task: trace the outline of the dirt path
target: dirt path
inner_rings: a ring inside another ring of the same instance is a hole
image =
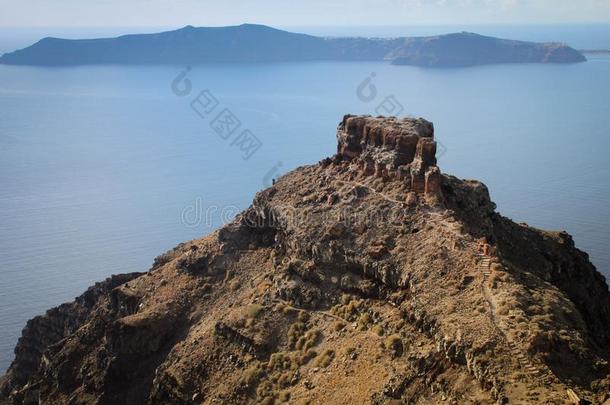
[[[540,378],[545,384],[552,384],[551,374],[545,370],[544,372],[530,361],[529,357],[520,350],[518,346],[505,332],[500,326],[500,322],[497,317],[496,310],[496,305],[489,289],[488,282],[491,271],[491,257],[483,254],[478,253],[477,269],[483,274],[482,292],[488,307],[490,319],[495,329],[507,344],[511,353],[517,361],[523,370],[537,378]]]

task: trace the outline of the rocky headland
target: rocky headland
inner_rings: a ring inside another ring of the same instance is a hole
[[[17,404],[109,404],[318,403],[525,404],[608,404],[610,388],[610,294],[605,280],[567,233],[544,231],[514,222],[497,213],[484,184],[443,174],[437,165],[433,124],[423,119],[403,119],[347,115],[339,125],[337,154],[314,165],[297,168],[257,194],[251,206],[231,223],[205,237],[182,244],[155,259],[149,272],[114,276],[90,288],[82,296],[28,322],[15,350],[16,357],[0,384],[2,401]]]

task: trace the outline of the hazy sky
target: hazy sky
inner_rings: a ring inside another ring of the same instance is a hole
[[[284,26],[327,25],[396,25],[421,24],[535,23],[596,22],[610,22],[610,0],[380,0],[376,1],[368,0],[0,0],[0,27],[54,26],[59,27],[125,26],[181,26],[189,24],[200,26],[237,24],[245,22]]]

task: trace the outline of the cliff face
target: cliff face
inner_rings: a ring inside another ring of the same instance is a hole
[[[30,321],[16,349],[17,357],[2,382],[2,396],[12,403],[267,403],[282,402],[323,403],[389,403],[396,400],[412,403],[568,403],[579,399],[599,403],[606,402],[610,386],[610,295],[604,279],[565,233],[543,231],[517,224],[497,214],[484,184],[442,174],[436,164],[433,125],[425,120],[346,116],[338,127],[338,154],[313,166],[301,167],[279,179],[274,186],[257,194],[251,207],[223,228],[206,237],[186,243],[157,258],[148,273],[117,276],[94,287],[76,301]]]

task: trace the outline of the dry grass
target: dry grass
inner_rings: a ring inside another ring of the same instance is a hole
[[[295,345],[295,349],[300,350],[306,351],[316,345],[321,335],[320,331],[316,330],[311,330],[313,331],[308,331],[305,335],[300,337],[297,341]]]
[[[305,334],[307,329],[305,323],[298,321],[289,326],[288,332],[288,344],[291,349],[295,349],[296,344],[301,337]]]
[[[392,352],[394,356],[398,356],[402,354],[403,350],[403,345],[401,337],[398,335],[394,334],[389,336],[384,340],[383,345],[384,348]]]
[[[321,367],[323,368],[328,367],[331,363],[335,356],[335,352],[333,350],[327,349],[316,358],[315,364],[317,367]]]
[[[249,386],[256,386],[264,374],[264,372],[258,363],[245,370],[242,376],[241,382]]]
[[[346,325],[344,322],[340,321],[335,321],[337,322],[334,322],[332,327],[334,331],[340,331],[344,329]]]
[[[379,325],[374,325],[371,330],[372,330],[372,332],[379,336],[383,336],[384,334],[384,328]]]
[[[365,313],[359,316],[357,323],[357,330],[362,331],[368,330],[370,323],[371,325],[372,321],[369,314]]]
[[[252,304],[248,306],[247,311],[247,317],[251,319],[254,319],[258,317],[263,308],[262,305],[258,304]]]

